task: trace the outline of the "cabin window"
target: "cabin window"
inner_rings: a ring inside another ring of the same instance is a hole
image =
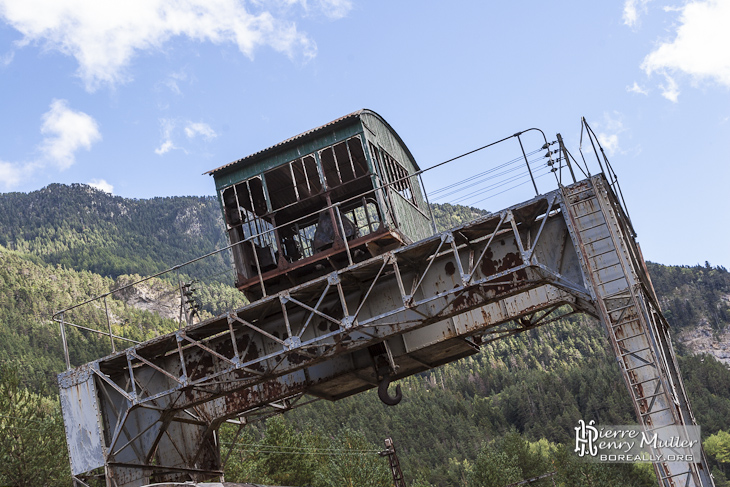
[[[351,138],[346,141],[340,142],[324,149],[319,152],[320,159],[326,182],[329,189],[348,182],[365,175],[369,173],[367,163],[362,145],[361,139],[357,136]]]
[[[297,197],[294,179],[292,172],[291,164],[285,164],[265,173],[265,177],[271,202],[272,210],[276,211],[297,201]]]
[[[309,155],[271,170],[264,174],[271,202],[272,210],[276,211],[321,192],[322,188],[321,180],[314,157]]]
[[[367,191],[372,186],[368,176],[371,172],[360,136],[356,135],[318,151],[268,169],[263,173],[223,189],[222,194],[231,243],[246,241],[244,245],[234,246],[234,256],[241,281],[250,278],[260,270],[264,272],[279,267],[284,260],[290,263],[314,256],[318,252],[331,248],[338,234],[350,240],[375,232],[382,227],[381,217],[377,202]],[[339,208],[340,217],[331,223],[329,210],[316,213],[326,202],[320,195],[326,189],[338,188],[334,197],[346,200]],[[354,197],[361,192],[367,193],[359,197]]]
[[[355,136],[347,140],[347,144],[354,169],[356,178],[357,177],[365,176],[370,172],[368,166],[363,147],[360,137]]]
[[[315,159],[311,154],[301,159],[297,159],[291,163],[292,172],[294,177],[296,191],[298,199],[301,200],[313,195],[317,194],[322,191],[322,186]]]
[[[381,154],[382,166],[384,170],[387,181],[390,183],[392,188],[405,199],[418,208],[418,205],[413,188],[412,180],[414,176],[408,177],[409,173],[407,169],[389,154],[385,151],[381,149]]]

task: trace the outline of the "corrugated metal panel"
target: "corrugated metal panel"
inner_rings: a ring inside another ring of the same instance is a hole
[[[205,174],[212,175],[222,170],[236,166],[245,164],[259,158],[265,154],[269,153],[282,148],[296,141],[301,141],[308,137],[316,134],[326,129],[330,129],[334,126],[346,120],[356,118],[365,110],[362,109],[344,116],[318,127],[309,130],[278,143],[265,149],[256,152],[250,155],[206,172]]]

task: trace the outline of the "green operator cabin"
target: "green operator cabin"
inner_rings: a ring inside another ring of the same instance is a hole
[[[433,234],[430,213],[418,174],[419,168],[413,156],[400,137],[382,117],[371,110],[362,109],[208,172],[214,179],[234,256],[238,287],[252,300],[277,292],[400,246],[417,241]]]

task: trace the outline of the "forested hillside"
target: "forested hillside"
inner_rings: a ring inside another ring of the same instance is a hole
[[[648,466],[578,464],[568,446],[579,418],[613,425],[633,422],[633,412],[617,366],[600,325],[584,316],[577,316],[483,347],[477,355],[401,381],[404,399],[396,408],[383,405],[372,391],[334,403],[320,401],[264,423],[252,425],[233,446],[234,430],[222,430],[223,454],[231,450],[226,479],[283,485],[344,486],[392,485],[384,459],[376,455],[385,437],[393,436],[409,486],[464,486],[499,485],[554,471],[557,485],[656,485]],[[225,245],[217,202],[212,198],[165,198],[132,200],[110,195],[82,185],[52,185],[37,192],[0,194],[0,393],[18,400],[0,400],[0,485],[69,485],[65,451],[56,441],[61,433],[54,375],[65,367],[57,324],[50,320],[52,312]],[[710,356],[694,355],[676,337],[710,326],[709,347],[730,325],[730,272],[710,264],[681,267],[649,263],[649,269],[664,310],[672,326],[686,386],[716,471],[718,486],[726,485],[722,471],[730,472],[730,369]],[[139,340],[176,328],[179,300],[174,281],[150,280],[145,287],[112,295],[108,302],[115,332]],[[214,278],[199,289],[203,317],[244,304],[241,294]],[[85,333],[69,332],[71,363],[79,364],[109,352],[108,342]],[[434,213],[443,229],[479,216],[480,209],[435,204]],[[91,309],[84,318],[104,321],[103,309]],[[218,271],[200,267],[196,270],[213,277]],[[35,447],[20,451],[18,441]],[[532,485],[552,485],[551,478]]]
[[[85,185],[78,184],[70,185],[53,184],[29,194],[19,193],[0,193],[0,245],[11,250],[16,250],[48,264],[60,264],[67,268],[113,277],[123,274],[149,275],[192,259],[214,249],[227,245],[218,202],[212,197],[191,197],[157,198],[145,200],[128,199],[112,195]]]

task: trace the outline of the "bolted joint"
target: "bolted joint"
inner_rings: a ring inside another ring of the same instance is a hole
[[[301,346],[301,339],[297,336],[293,336],[284,340],[284,349],[288,351],[298,348]]]
[[[354,316],[346,316],[341,319],[341,324],[344,329],[347,330],[351,329],[354,326],[355,318]]]

